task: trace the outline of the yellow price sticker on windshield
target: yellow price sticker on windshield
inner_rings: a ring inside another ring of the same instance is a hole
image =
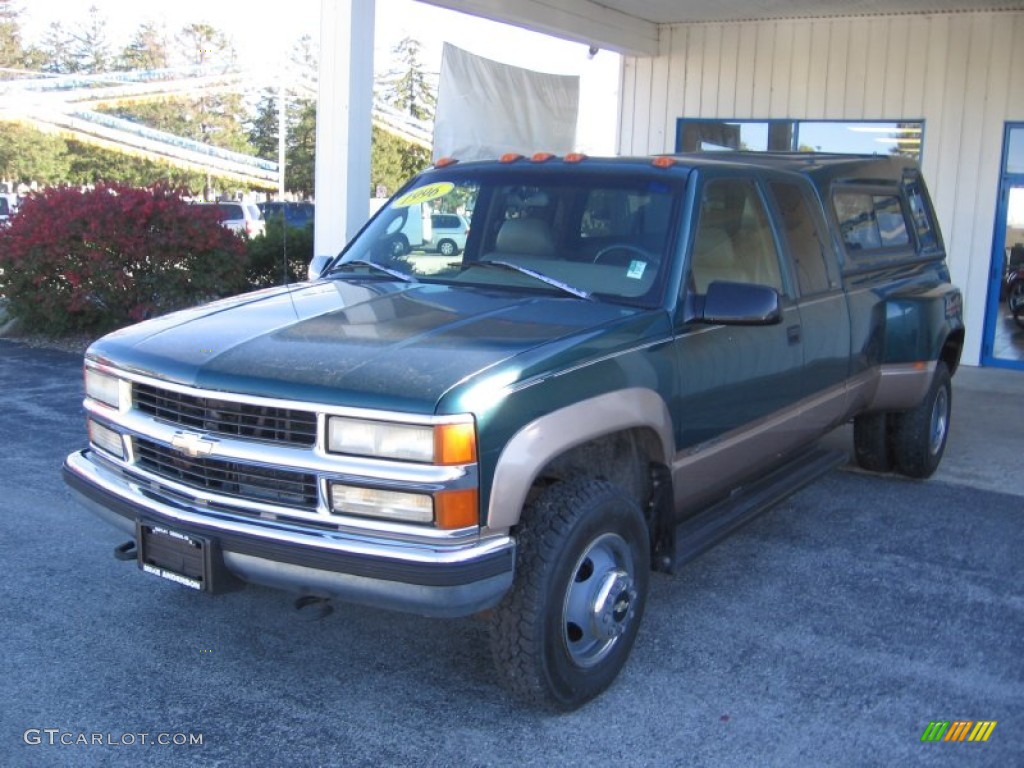
[[[412,190],[404,194],[392,203],[392,207],[408,207],[424,203],[444,196],[454,189],[454,184],[450,182],[436,182]]]

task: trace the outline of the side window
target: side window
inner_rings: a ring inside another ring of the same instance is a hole
[[[854,255],[883,249],[904,247],[910,244],[907,224],[897,193],[864,192],[840,188],[833,194],[833,204],[847,250]]]
[[[815,224],[813,215],[806,197],[797,185],[773,181],[769,186],[781,216],[783,235],[792,257],[801,294],[809,295],[829,290],[829,283],[824,242]]]
[[[704,187],[692,254],[691,271],[696,290],[704,294],[712,282],[719,281],[762,284],[776,288],[781,293],[783,289],[779,259],[766,210],[753,180],[733,179],[712,180]]]
[[[935,229],[927,200],[919,182],[913,181],[905,187],[913,225],[921,248],[927,250],[938,246],[938,242]]]

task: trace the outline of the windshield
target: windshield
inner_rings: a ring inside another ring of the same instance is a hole
[[[331,272],[348,278],[387,279],[386,273],[373,267],[385,267],[424,283],[466,284],[539,292],[652,307],[661,302],[668,267],[677,200],[681,196],[682,180],[609,173],[582,173],[578,170],[536,172],[486,169],[477,171],[467,170],[426,175],[419,183],[392,199],[344,253]],[[459,238],[439,225],[463,220],[468,228]]]

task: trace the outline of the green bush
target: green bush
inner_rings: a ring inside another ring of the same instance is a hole
[[[301,228],[285,225],[283,216],[270,216],[266,221],[266,235],[249,239],[246,244],[248,255],[248,281],[255,287],[267,287],[306,280],[308,263],[312,260],[314,247],[313,223]],[[287,278],[284,272],[287,264]]]
[[[76,188],[50,188],[27,199],[5,230],[0,231],[0,293],[9,299],[11,311],[32,330],[54,336],[80,331],[101,332],[206,300],[247,290],[245,242],[219,224],[216,208],[189,206],[176,191],[165,187],[145,189],[116,184],[104,184],[86,192]]]

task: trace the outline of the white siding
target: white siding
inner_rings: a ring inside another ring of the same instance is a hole
[[[661,30],[664,56],[625,60],[620,150],[622,154],[672,152],[675,148],[677,118],[747,118],[925,120],[922,162],[945,236],[953,278],[965,292],[968,334],[964,362],[976,365],[980,356],[997,199],[1004,124],[1024,119],[1024,13],[1016,11],[892,16],[865,18],[675,25]]]

